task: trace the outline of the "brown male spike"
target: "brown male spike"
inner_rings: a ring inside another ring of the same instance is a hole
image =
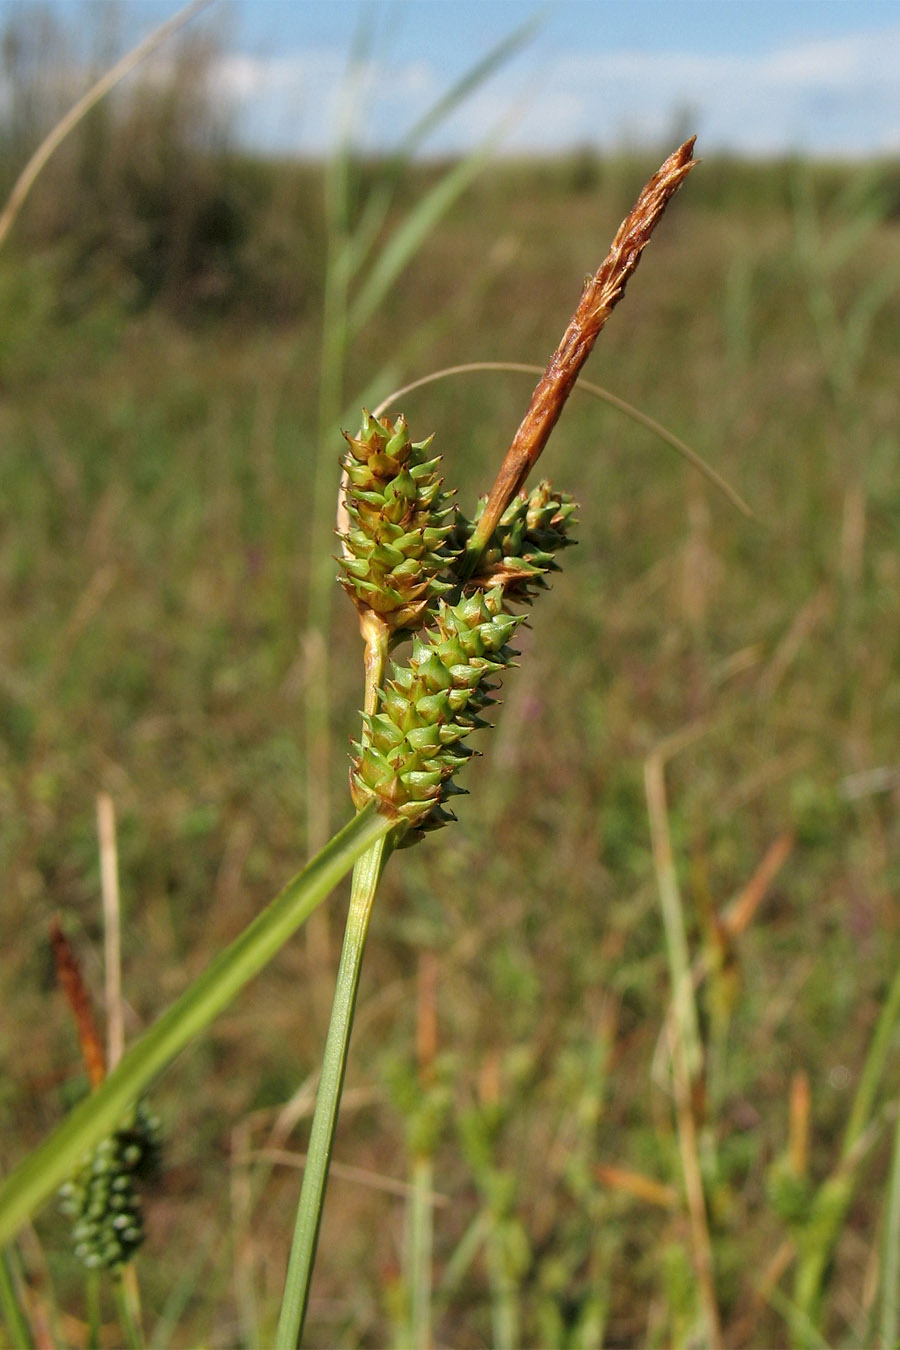
[[[519,491],[544,448],[597,337],[620,298],[672,196],[693,167],[693,137],[672,154],[647,183],[616,234],[608,254],[595,275],[588,280],[574,314],[531,399],[530,405],[513,439],[466,552],[462,570],[468,577],[475,571],[480,556],[511,499]]]
[[[97,1028],[90,996],[83,978],[78,961],[58,919],[54,918],[50,928],[50,939],[58,978],[76,1022],[80,1044],[92,1089],[98,1087],[105,1077],[106,1067],[104,1050]]]

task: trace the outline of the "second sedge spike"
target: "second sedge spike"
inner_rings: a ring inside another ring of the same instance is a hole
[[[507,600],[530,604],[537,589],[546,588],[545,574],[559,569],[554,554],[575,543],[570,534],[577,507],[569,494],[557,492],[548,480],[542,480],[529,492],[519,492],[505,509],[481,555],[478,569],[471,582],[483,585],[502,584]],[[471,522],[458,511],[455,538],[462,559],[466,545],[476,529],[485,505],[483,498]]]
[[[351,770],[351,790],[358,809],[374,798],[380,809],[414,832],[405,843],[453,818],[442,803],[454,790],[450,781],[455,772],[474,752],[462,743],[474,731],[485,725],[479,714],[493,703],[493,677],[511,664],[515,654],[507,644],[522,618],[505,613],[501,586],[491,590],[466,596],[455,607],[440,601],[434,630],[417,638],[407,665],[394,667],[381,700],[381,713],[365,716],[365,738],[356,748]]]

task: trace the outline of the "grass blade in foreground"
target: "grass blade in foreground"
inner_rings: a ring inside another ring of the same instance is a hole
[[[0,1251],[0,1306],[7,1329],[12,1337],[12,1344],[26,1346],[33,1343],[29,1325],[23,1308],[17,1293],[16,1282],[13,1272],[13,1249]]]
[[[391,829],[391,822],[371,806],[352,819],[209,966],[131,1048],[108,1078],[60,1124],[53,1134],[16,1167],[0,1188],[0,1244],[7,1242],[76,1167],[82,1154],[112,1131],[129,1106],[163,1068],[228,1005],[246,983],[263,968],[359,858]]]

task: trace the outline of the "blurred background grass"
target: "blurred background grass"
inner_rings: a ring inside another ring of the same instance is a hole
[[[427,1155],[434,1189],[435,1340],[458,1346],[494,1344],[505,1313],[524,1344],[669,1344],[687,1337],[698,1311],[664,1038],[671,993],[644,787],[644,762],[673,732],[694,731],[667,767],[668,819],[691,954],[712,971],[698,992],[706,1061],[699,1143],[724,1340],[730,1344],[780,1344],[786,1335],[776,1270],[760,1295],[769,1262],[800,1230],[773,1177],[789,1146],[791,1083],[811,1083],[808,1151],[795,1190],[810,1190],[835,1168],[860,1071],[897,959],[900,867],[898,361],[900,350],[900,172],[895,165],[746,164],[715,159],[698,168],[668,214],[586,372],[690,442],[754,504],[749,524],[648,433],[585,395],[573,395],[542,468],[580,501],[579,545],[535,615],[455,826],[391,862],[374,918],[336,1161],[365,1172],[332,1177],[310,1320],[310,1344],[401,1344],[410,1267],[401,1184]],[[316,469],[337,485],[340,444],[318,443],[322,292],[328,242],[321,165],[255,161],[233,153],[202,99],[202,51],[187,44],[170,86],[98,108],[45,173],[0,260],[0,859],[4,879],[0,1117],[4,1165],[25,1154],[84,1087],[75,1035],[53,977],[47,937],[51,915],[61,914],[99,999],[101,938],[95,798],[107,790],[117,806],[130,1038],[152,1019],[303,861],[309,800],[302,728],[310,491]],[[313,951],[297,940],[165,1077],[153,1098],[167,1128],[166,1173],[150,1205],[141,1277],[153,1345],[258,1345],[272,1332],[298,1185],[296,1168],[247,1154],[267,1142],[301,1152],[323,1037]],[[655,158],[582,154],[551,162],[495,162],[433,232],[347,353],[347,392],[465,360],[545,360]],[[531,393],[530,377],[482,372],[415,391],[403,404],[415,436],[430,434],[465,508],[488,484]],[[831,1265],[818,1334],[856,1345],[871,1331],[899,1073],[889,1062]],[[348,816],[346,753],[362,691],[355,617],[341,600],[329,631],[333,826]],[[77,1272],[51,1212],[28,1256],[36,1279],[78,1308]],[[5,126],[0,166],[7,189],[54,109],[41,104]],[[720,922],[779,840],[782,861],[739,938]],[[382,231],[386,238],[447,166],[407,167]],[[392,166],[348,160],[351,223]],[[329,907],[336,936],[345,897]]]

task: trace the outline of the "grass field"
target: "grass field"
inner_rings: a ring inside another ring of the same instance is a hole
[[[429,1268],[436,1345],[694,1345],[704,1317],[697,1177],[713,1269],[709,1278],[726,1345],[882,1344],[899,1291],[886,1285],[897,1203],[889,1183],[900,1090],[894,1024],[887,1024],[884,1063],[867,1060],[900,953],[900,398],[900,211],[896,173],[707,161],[697,168],[668,213],[585,373],[689,441],[754,507],[748,522],[648,431],[576,391],[541,468],[580,502],[578,543],[517,644],[523,651],[452,827],[391,860],[373,922],[308,1328],[309,1345],[407,1345],[411,1296]],[[102,983],[96,793],[109,792],[117,809],[129,1038],[147,1025],[304,860],[311,792],[305,764],[308,594],[311,484],[318,471],[337,493],[339,443],[318,443],[323,244],[316,173],[257,169],[277,207],[279,257],[296,257],[296,290],[285,300],[234,296],[216,312],[139,303],[122,272],[65,253],[9,248],[0,259],[0,854],[4,878],[0,1122],[4,1166],[32,1148],[85,1088],[76,1037],[52,973],[47,929],[59,913],[99,1000]],[[254,1346],[271,1339],[296,1199],[302,1153],[324,1033],[321,995],[332,969],[302,933],[159,1083],[151,1098],[165,1125],[165,1173],[147,1204],[148,1239],[139,1268],[150,1345]],[[350,350],[342,402],[349,408],[446,363],[501,359],[544,363],[639,185],[656,164],[648,161],[511,164],[488,171],[441,223]],[[416,438],[430,433],[465,507],[487,488],[532,391],[529,376],[478,372],[415,391],[402,405]],[[346,745],[357,730],[362,683],[356,618],[335,585],[327,692],[334,750],[317,786],[335,828],[349,816]],[[52,1206],[24,1245],[39,1300],[56,1286],[66,1343],[82,1344],[80,1275]],[[673,930],[682,921],[697,971],[699,1069],[670,1072]],[[822,1295],[805,1304],[794,1276],[810,1250],[823,1255]],[[328,904],[333,959],[347,899]],[[424,170],[403,185],[398,211],[424,190]],[[410,1201],[434,1191],[429,1223]]]

